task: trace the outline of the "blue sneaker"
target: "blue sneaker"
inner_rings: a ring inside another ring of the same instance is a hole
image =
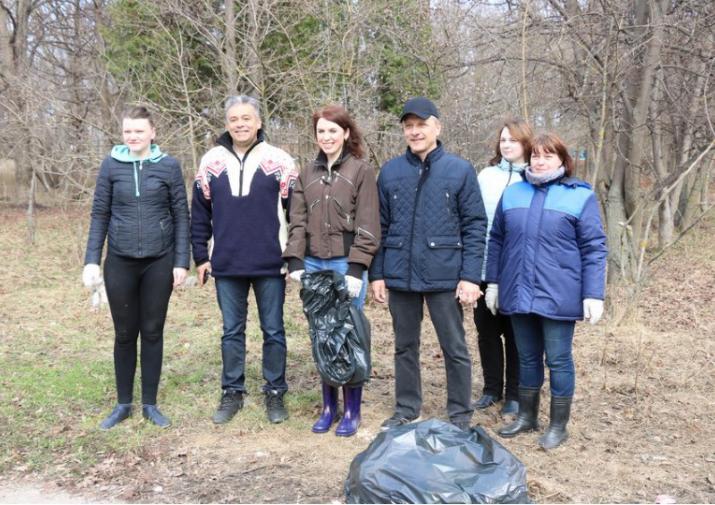
[[[148,420],[152,423],[161,428],[168,428],[171,424],[170,420],[162,414],[159,410],[156,405],[152,405],[144,404],[142,408],[142,414],[144,418]]]
[[[132,404],[117,404],[111,413],[100,424],[99,428],[104,431],[108,430],[112,428],[132,415]]]

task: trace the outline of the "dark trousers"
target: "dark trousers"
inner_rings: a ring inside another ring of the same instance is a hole
[[[156,404],[158,385],[160,380],[163,352],[163,332],[169,301],[173,287],[173,252],[157,258],[131,258],[118,256],[109,253],[105,262],[104,277],[107,296],[115,328],[114,363],[118,402],[125,404],[133,402],[133,386],[136,369],[138,336],[141,335],[141,360],[142,404]]]
[[[396,413],[407,418],[414,418],[420,415],[422,399],[419,351],[421,322],[423,318],[423,304],[426,302],[444,357],[447,381],[447,411],[451,421],[470,419],[473,412],[470,405],[471,397],[471,361],[465,338],[462,310],[455,297],[455,291],[427,293],[409,292],[390,290],[389,295],[389,307],[392,317],[395,336],[395,379]]]
[[[477,340],[484,381],[483,393],[500,398],[504,397],[508,400],[518,400],[519,370],[519,359],[510,318],[499,313],[495,316],[488,310],[483,295],[478,301],[474,313],[474,319],[478,334]],[[506,374],[506,392],[504,390],[505,376]],[[483,292],[486,288],[486,283],[482,287]]]
[[[283,307],[285,296],[285,280],[282,276],[270,277],[220,277],[216,278],[216,286],[217,296],[223,319],[223,333],[221,345],[223,367],[222,378],[222,389],[245,392],[246,325],[248,310],[248,293],[252,285],[256,300],[261,329],[263,334],[263,377],[265,381],[262,391],[276,390],[285,392],[288,388],[285,375],[286,363],[286,342],[283,319]]]

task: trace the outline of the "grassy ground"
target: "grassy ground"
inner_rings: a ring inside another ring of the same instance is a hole
[[[322,502],[342,499],[342,485],[351,459],[368,445],[392,407],[392,346],[389,314],[384,307],[368,304],[367,313],[373,325],[374,376],[365,393],[363,426],[356,437],[342,440],[330,434],[315,436],[308,431],[320,408],[317,377],[310,352],[306,326],[294,285],[289,290],[286,307],[290,420],[280,426],[270,425],[265,418],[260,391],[261,338],[254,310],[249,314],[248,381],[250,394],[245,409],[228,425],[216,428],[209,419],[219,397],[221,321],[213,287],[179,289],[172,297],[165,334],[165,354],[159,404],[175,425],[167,431],[146,424],[139,414],[110,432],[100,432],[96,427],[115,402],[112,360],[113,332],[108,310],[90,311],[89,294],[80,283],[88,210],[40,211],[36,247],[26,245],[22,211],[0,208],[0,254],[4,263],[0,298],[0,483],[31,477],[95,499],[140,502]],[[536,449],[536,433],[503,443],[527,465],[531,495],[538,502],[652,502],[658,494],[672,495],[680,502],[715,502],[715,449],[712,393],[715,385],[715,322],[712,284],[715,267],[712,220],[658,262],[631,315],[622,319],[623,308],[634,301],[615,291],[612,318],[597,326],[578,325],[575,343],[577,386],[569,444],[548,454]],[[444,371],[440,352],[429,324],[425,321],[422,351],[425,417],[444,417]],[[470,347],[474,361],[475,398],[482,385],[472,318],[467,318]],[[502,422],[495,408],[476,414],[474,420],[492,433]],[[547,422],[548,396],[542,403],[542,421]]]

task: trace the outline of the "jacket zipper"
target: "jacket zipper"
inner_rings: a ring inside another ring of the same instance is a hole
[[[138,229],[138,254],[141,258],[142,252],[142,221],[141,202],[140,191],[141,183],[141,179],[143,160],[139,160],[139,166],[137,171],[136,162],[132,162],[134,171],[135,192],[135,196],[137,199]]]
[[[529,310],[532,310],[534,301],[533,291],[535,291],[536,269],[536,264],[535,259],[539,257],[540,241],[540,234],[545,200],[548,195],[549,187],[543,189],[543,197],[538,210],[539,212],[538,220],[535,233],[533,237],[534,239],[534,244],[533,246],[534,252],[531,263],[532,269],[530,277],[530,281],[532,293],[531,299],[529,305]],[[541,188],[536,188],[533,198],[539,196],[537,194]]]
[[[421,162],[420,169],[420,174],[413,207],[411,228],[410,237],[410,242],[408,262],[408,283],[407,290],[411,292],[412,268],[412,254],[414,239],[414,231],[417,207],[419,198],[423,184],[429,172],[428,168],[424,162]]]
[[[239,162],[240,167],[239,178],[239,197],[242,197],[243,180],[244,172],[244,161],[247,160],[249,154],[253,149],[257,145],[261,142],[257,141],[243,154],[243,160],[232,148],[231,151]]]

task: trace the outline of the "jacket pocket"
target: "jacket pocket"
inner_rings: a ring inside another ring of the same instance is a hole
[[[136,238],[131,236],[127,231],[127,227],[120,224],[113,220],[110,220],[108,232],[108,249],[114,254],[121,256],[131,256],[133,252],[131,244],[136,244]]]
[[[161,232],[161,249],[162,251],[172,246],[174,242],[174,229],[173,220],[171,216],[167,216],[159,221]]]
[[[383,242],[384,251],[383,274],[385,278],[399,278],[406,279],[408,274],[407,269],[408,260],[407,257],[407,252],[404,247],[405,240],[403,236],[386,236]]]
[[[426,280],[458,280],[462,262],[462,253],[463,245],[460,237],[451,235],[452,236],[427,236],[427,250],[422,264],[423,276]]]
[[[351,216],[352,212],[345,207],[337,198],[333,197],[331,199],[334,204],[336,212],[340,222],[342,231],[353,232],[354,230],[354,217]]]

